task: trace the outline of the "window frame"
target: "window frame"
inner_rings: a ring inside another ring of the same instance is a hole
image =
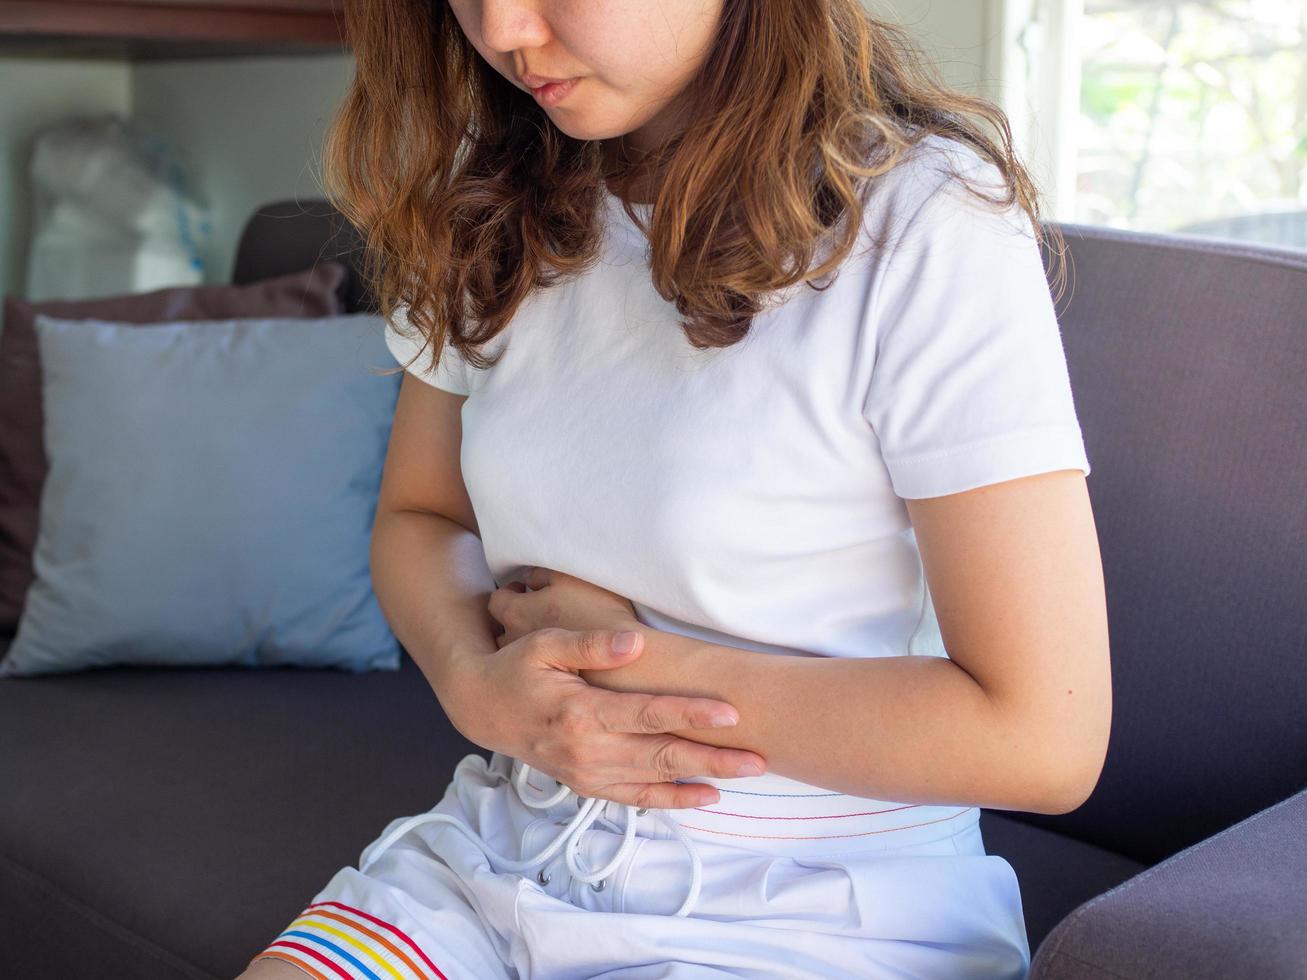
[[[1084,13],[1084,0],[986,0],[986,43],[983,50],[984,77],[990,89],[983,94],[997,103],[1008,115],[1016,148],[1028,165],[1046,203],[1045,218],[1058,221],[1075,221],[1078,154],[1076,131],[1079,122],[1082,66],[1078,41],[1080,23]]]

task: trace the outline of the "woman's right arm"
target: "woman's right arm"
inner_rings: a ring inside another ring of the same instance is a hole
[[[470,530],[442,514],[409,510],[379,510],[372,531],[371,562],[374,591],[393,632],[419,667],[452,721],[459,722],[453,699],[454,681],[464,660],[496,653],[495,625],[486,608],[488,596],[495,588],[479,538]]]
[[[461,409],[465,398],[404,373],[389,439],[372,533],[370,558],[373,587],[383,612],[397,638],[418,665],[452,720],[454,715],[447,703],[449,671],[460,658],[495,651],[495,622],[486,609],[487,597],[496,587],[485,559],[472,506],[460,471]]]

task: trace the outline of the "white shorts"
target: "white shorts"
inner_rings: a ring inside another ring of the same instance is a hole
[[[775,793],[776,786],[804,786],[778,777],[697,780],[721,789],[721,799],[710,807],[641,811],[582,797],[501,752],[486,758],[474,752],[461,760],[443,798],[426,814],[397,818],[360,854],[359,867],[342,867],[297,917],[255,958],[278,958],[327,980],[551,980],[730,977],[817,980],[872,978],[1025,980],[1030,960],[1018,882],[1006,859],[985,853],[976,808],[891,804],[810,788],[808,793]],[[626,815],[633,816],[633,839],[626,838]],[[523,865],[555,844],[549,858]]]

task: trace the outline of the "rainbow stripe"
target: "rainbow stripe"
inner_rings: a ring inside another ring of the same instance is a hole
[[[274,958],[292,963],[317,980],[448,980],[414,941],[399,928],[357,908],[335,901],[312,903],[250,962],[263,958]]]

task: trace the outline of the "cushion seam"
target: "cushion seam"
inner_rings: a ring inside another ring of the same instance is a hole
[[[88,923],[103,932],[125,941],[162,962],[191,971],[198,977],[217,979],[214,975],[110,918],[98,910],[71,895],[48,879],[5,854],[0,853],[0,862],[12,868],[19,877],[25,878],[63,903],[72,911]]]

